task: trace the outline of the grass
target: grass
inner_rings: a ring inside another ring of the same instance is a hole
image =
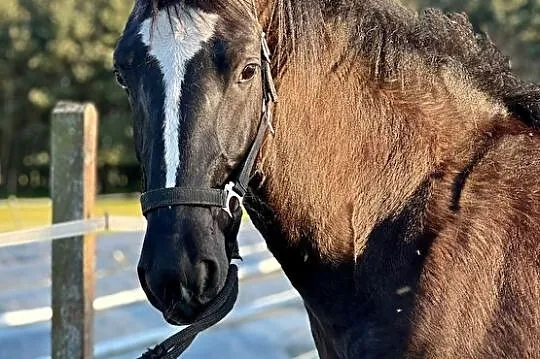
[[[51,200],[47,198],[35,199],[28,199],[10,198],[6,200],[0,200],[0,232],[4,232],[47,225],[51,224]],[[105,196],[97,198],[95,213],[96,216],[102,216],[105,212],[111,215],[124,216],[140,216],[141,212],[138,197],[134,196]]]

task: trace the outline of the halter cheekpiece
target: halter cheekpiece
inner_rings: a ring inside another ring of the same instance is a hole
[[[263,93],[261,117],[257,133],[247,156],[242,165],[240,173],[236,181],[232,181],[226,184],[223,189],[183,187],[163,188],[148,191],[143,193],[140,198],[142,209],[144,215],[158,208],[187,205],[189,206],[220,207],[232,217],[231,202],[234,197],[242,204],[243,197],[246,193],[256,159],[262,146],[265,135],[268,129],[273,135],[272,120],[272,107],[277,101],[277,93],[271,71],[271,55],[264,31],[261,35],[261,72]]]

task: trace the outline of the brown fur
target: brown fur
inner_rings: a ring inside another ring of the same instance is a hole
[[[422,272],[408,351],[410,357],[446,358],[532,358],[540,356],[540,180],[537,173],[540,163],[540,135],[509,111],[507,90],[489,83],[489,73],[475,73],[467,68],[480,60],[468,61],[462,51],[467,46],[475,47],[477,56],[493,50],[492,45],[465,45],[461,48],[444,49],[445,57],[426,47],[400,53],[393,58],[373,56],[374,47],[349,55],[351,29],[337,21],[326,25],[324,51],[316,51],[318,66],[306,69],[307,60],[287,52],[279,58],[288,65],[279,79],[280,101],[275,122],[276,136],[267,140],[260,169],[265,175],[268,203],[288,231],[289,242],[301,241],[307,231],[323,261],[338,263],[352,259],[360,261],[368,237],[376,224],[399,211],[427,178],[431,183],[425,227],[436,236]],[[501,59],[492,57],[504,71],[492,70],[501,76],[511,76]]]
[[[436,76],[419,77],[432,71],[423,64],[414,63],[413,77],[404,77],[374,84],[368,66],[348,66],[345,73],[332,70],[334,55],[331,51],[319,60],[328,64],[310,76],[310,81],[299,81],[294,71],[286,72],[280,80],[281,101],[277,109],[276,138],[268,141],[262,169],[272,183],[267,187],[279,189],[279,197],[274,204],[291,218],[284,217],[288,228],[294,229],[298,223],[318,228],[315,239],[322,256],[332,260],[359,255],[372,228],[390,213],[396,213],[430,172],[437,170],[447,158],[474,145],[483,130],[488,131],[496,115],[507,116],[505,110],[448,70],[443,70]],[[324,176],[295,176],[290,174],[310,173],[314,169],[324,169]],[[327,88],[347,87],[352,90],[338,96]],[[344,236],[355,239],[350,242],[341,240]],[[356,116],[341,115],[352,110]],[[457,132],[464,135],[456,141]],[[339,37],[332,42],[338,47]]]
[[[540,277],[540,180],[532,175],[540,164],[540,137],[511,118],[506,118],[507,123],[488,134],[485,152],[473,167],[460,195],[459,208],[452,210],[449,206],[457,172],[468,166],[471,160],[449,163],[433,186],[427,222],[431,230],[437,233],[437,239],[427,260],[421,282],[415,326],[411,349],[428,357],[447,358],[537,358],[540,354]]]

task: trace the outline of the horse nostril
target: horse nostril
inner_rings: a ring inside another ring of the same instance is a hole
[[[204,305],[213,299],[219,290],[219,268],[217,262],[213,260],[200,260],[190,267],[186,261],[186,269],[182,265],[156,268],[151,268],[145,265],[138,265],[137,271],[141,285],[149,300],[156,308],[163,312],[177,311],[180,307],[185,311],[192,306]]]
[[[200,284],[199,291],[199,295],[211,296],[217,291],[216,288],[218,280],[218,268],[217,263],[211,260],[203,260],[198,264],[197,273],[198,277],[198,281]]]

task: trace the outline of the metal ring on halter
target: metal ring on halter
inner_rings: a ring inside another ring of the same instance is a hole
[[[244,205],[243,204],[243,196],[239,193],[235,191],[235,183],[231,181],[224,187],[225,201],[223,209],[227,213],[228,213],[231,218],[233,217],[230,205],[232,199],[235,198],[239,201],[240,206]]]

